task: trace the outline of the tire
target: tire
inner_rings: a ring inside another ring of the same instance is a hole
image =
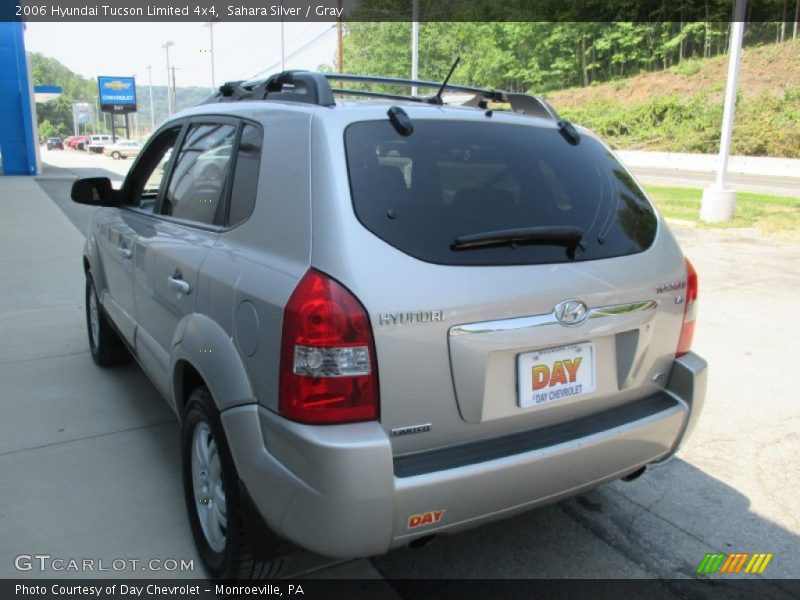
[[[93,281],[87,274],[86,283],[86,293],[85,297],[87,330],[91,355],[95,363],[101,366],[109,366],[126,362],[130,359],[130,354],[127,348],[111,325],[98,300]]]
[[[270,560],[257,560],[253,556],[248,543],[238,476],[216,406],[208,389],[202,385],[192,392],[187,402],[183,420],[181,445],[184,495],[193,539],[208,576],[214,579],[258,579],[275,576],[283,564],[277,557]],[[206,497],[197,499],[199,493]]]
[[[119,160],[121,157],[120,153],[116,151],[111,154],[111,155],[114,160]]]

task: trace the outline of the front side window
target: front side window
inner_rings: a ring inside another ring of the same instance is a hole
[[[187,131],[173,170],[160,210],[161,214],[169,215],[181,219],[206,224],[224,224],[224,196],[229,175],[233,146],[237,131],[235,125],[223,124],[192,124]]]
[[[128,191],[129,204],[148,212],[153,212],[160,189],[165,183],[165,172],[175,144],[178,138],[181,128],[179,125],[161,133],[152,141],[136,166],[136,170],[129,175],[125,184]]]

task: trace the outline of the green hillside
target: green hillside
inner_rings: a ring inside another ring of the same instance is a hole
[[[601,84],[552,92],[545,96],[564,117],[591,128],[617,148],[705,153],[718,153],[724,90],[728,64],[727,55],[708,59],[698,58],[683,61],[680,65],[664,70]],[[800,158],[800,40],[745,48],[740,71],[732,150],[733,154]]]

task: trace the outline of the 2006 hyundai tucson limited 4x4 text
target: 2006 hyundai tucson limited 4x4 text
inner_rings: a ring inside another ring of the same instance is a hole
[[[227,83],[208,102],[172,117],[153,134],[118,191],[105,179],[78,179],[71,192],[76,202],[99,206],[90,223],[84,255],[88,331],[92,356],[102,366],[134,356],[181,419],[185,495],[191,528],[205,567],[212,577],[254,577],[281,553],[300,547],[334,557],[371,556],[437,534],[455,532],[564,498],[613,479],[637,477],[646,466],[670,458],[691,433],[704,402],[707,363],[690,350],[695,321],[698,277],[644,192],[609,149],[592,134],[560,119],[551,106],[533,96],[428,82],[433,95],[423,98],[330,86],[329,81],[409,85],[407,80],[293,71],[260,81]],[[454,92],[472,95],[464,105],[447,104],[442,96]]]

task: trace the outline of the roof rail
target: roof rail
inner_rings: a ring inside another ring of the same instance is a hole
[[[228,82],[219,87],[219,91],[201,104],[246,100],[280,100],[313,104],[323,106],[332,106],[336,104],[329,84],[322,74],[314,72],[297,70],[290,70],[273,75],[264,80],[255,82],[241,81]]]
[[[548,102],[537,96],[462,85],[421,80],[353,74],[325,73],[297,70],[280,72],[260,81],[237,81],[225,83],[218,92],[202,103],[209,103],[248,100],[279,100],[306,103],[324,106],[335,106],[334,95],[347,95],[439,104],[434,96],[422,97],[348,88],[331,88],[330,81],[399,86],[412,86],[470,93],[474,96],[463,105],[486,108],[489,101],[509,103],[513,112],[560,121],[558,114]]]

